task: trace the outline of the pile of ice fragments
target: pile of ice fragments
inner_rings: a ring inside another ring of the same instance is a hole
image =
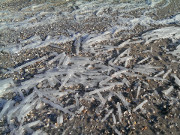
[[[69,56],[64,52],[60,54],[55,53],[51,54],[55,57],[49,60],[44,57],[37,59],[7,72],[13,72],[32,64],[34,64],[39,61],[43,61],[47,60],[48,65],[56,65],[46,71],[41,73],[41,71],[32,78],[28,80],[21,82],[20,85],[16,86],[11,78],[6,79],[1,81],[1,91],[0,95],[2,97],[10,92],[13,92],[19,94],[22,100],[17,105],[15,100],[11,99],[7,101],[0,101],[4,104],[0,114],[0,119],[6,118],[11,132],[24,132],[24,130],[31,132],[30,127],[42,122],[39,120],[27,124],[23,124],[25,116],[34,109],[39,109],[42,103],[47,104],[63,112],[63,114],[67,114],[72,118],[81,113],[84,109],[88,109],[80,103],[83,99],[91,102],[96,101],[100,103],[98,107],[96,108],[95,113],[99,114],[105,110],[106,110],[106,115],[102,118],[98,118],[103,122],[109,117],[113,117],[114,123],[121,122],[124,113],[121,109],[122,105],[130,113],[135,112],[139,109],[143,109],[143,105],[149,102],[146,100],[133,108],[118,88],[120,88],[124,85],[128,87],[132,86],[128,78],[135,77],[137,80],[137,91],[136,98],[140,97],[142,83],[149,85],[145,80],[152,79],[156,81],[167,81],[166,77],[171,73],[171,69],[164,73],[164,71],[159,72],[160,67],[156,67],[151,65],[146,62],[149,58],[145,58],[136,62],[132,69],[131,61],[135,59],[131,54],[131,47],[126,47],[134,43],[128,40],[116,46],[102,45],[100,44],[105,40],[109,41],[112,33],[106,32],[98,36],[84,39],[80,37],[75,39],[74,47],[76,48],[76,55]],[[117,96],[120,100],[121,103],[117,102],[117,110],[109,109],[106,104],[113,96]],[[93,57],[84,57],[78,55],[82,52],[92,53]],[[163,92],[167,95],[173,90],[173,85]],[[18,127],[14,126],[12,119],[16,118],[20,125]],[[175,75],[173,75],[177,84],[180,85],[180,79]],[[144,75],[146,78],[143,83],[140,79]],[[66,103],[62,104],[63,98],[67,98]],[[63,122],[63,116],[60,116],[59,121]],[[112,51],[116,51],[117,54],[114,57]],[[69,100],[74,100],[74,103],[69,103]],[[156,33],[161,38],[155,30],[152,34]],[[51,40],[51,42],[56,42],[56,40]],[[41,87],[36,87],[41,83]],[[149,40],[153,40],[153,38],[148,38]],[[146,37],[145,33],[142,37]],[[177,52],[174,50],[173,54]],[[100,55],[106,55],[103,57]]]
[[[70,119],[72,119],[85,110],[91,109],[83,105],[81,101],[94,102],[98,102],[93,113],[100,114],[106,112],[102,118],[101,114],[98,119],[102,122],[106,121],[109,117],[112,117],[114,124],[122,121],[123,115],[125,113],[136,113],[137,109],[146,112],[143,106],[147,104],[148,100],[137,101],[139,97],[144,95],[140,95],[144,85],[148,87],[148,80],[163,82],[169,81],[165,78],[170,75],[174,78],[176,83],[180,86],[180,81],[177,75],[171,73],[173,69],[169,69],[165,74],[164,70],[161,71],[162,67],[158,67],[151,65],[152,62],[150,57],[146,57],[142,59],[131,55],[131,46],[142,43],[143,44],[148,44],[156,40],[168,38],[175,42],[179,41],[180,37],[180,27],[168,26],[159,29],[144,33],[140,37],[136,37],[126,40],[118,45],[108,44],[114,40],[117,40],[116,33],[122,30],[120,27],[110,29],[105,32],[97,34],[88,34],[77,33],[70,37],[61,36],[47,37],[43,42],[40,37],[36,35],[26,40],[20,42],[20,44],[8,47],[2,48],[2,50],[12,53],[18,53],[28,49],[46,47],[52,44],[60,44],[73,41],[73,54],[70,55],[65,52],[59,53],[53,52],[48,56],[44,56],[38,59],[29,61],[29,62],[8,71],[7,74],[17,72],[21,69],[23,69],[30,65],[33,65],[40,61],[45,61],[50,68],[47,70],[42,69],[30,79],[22,81],[17,85],[12,78],[5,79],[0,81],[0,106],[1,110],[0,115],[0,119],[7,122],[4,127],[10,130],[12,134],[22,134],[26,132],[36,134],[42,134],[45,132],[40,130],[35,131],[30,127],[43,124],[40,120],[33,121],[29,123],[24,122],[27,115],[34,110],[40,110],[43,105],[45,104],[61,111],[63,114],[57,117],[57,123],[62,124],[64,115],[68,115]],[[126,88],[131,88],[132,79],[136,80],[135,88],[136,92],[134,99],[129,99],[123,95],[121,89]],[[150,22],[145,22],[146,18],[140,17],[142,18],[134,18],[130,21],[133,25],[132,29],[136,24],[149,25]],[[173,18],[155,22],[151,20],[151,23],[167,24],[179,20],[180,22],[179,14]],[[10,93],[14,93],[19,96],[20,100],[14,98],[7,100],[2,98]],[[179,45],[173,52],[168,52],[179,58],[180,56]],[[170,94],[173,90],[173,86],[170,86],[168,89],[163,91],[166,96]],[[109,101],[113,102],[116,109],[107,106]],[[136,106],[131,105],[132,100],[133,100],[138,102]],[[114,97],[118,98],[118,102],[112,101]],[[114,127],[115,133],[120,134],[120,132]]]

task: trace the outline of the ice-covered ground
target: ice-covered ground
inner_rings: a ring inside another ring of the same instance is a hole
[[[8,67],[8,71],[1,71],[4,76],[10,74],[10,77],[4,77],[0,82],[0,119],[3,123],[1,129],[2,133],[19,134],[46,134],[42,127],[46,127],[57,128],[57,125],[65,124],[87,111],[93,108],[83,104],[84,100],[90,104],[95,104],[93,112],[97,117],[100,122],[108,122],[112,123],[113,132],[117,134],[124,134],[124,132],[119,126],[125,117],[132,116],[140,111],[143,115],[148,112],[145,106],[151,101],[145,96],[153,94],[147,91],[151,89],[157,94],[157,86],[151,87],[150,80],[162,86],[169,83],[174,80],[174,84],[162,89],[163,97],[171,100],[171,104],[179,103],[179,98],[180,78],[179,71],[172,69],[170,65],[165,68],[154,64],[152,54],[156,51],[151,44],[168,39],[168,44],[175,49],[171,50],[163,46],[163,55],[169,55],[174,57],[173,63],[179,63],[180,53],[180,16],[179,11],[174,11],[167,17],[161,17],[160,11],[166,9],[170,5],[180,5],[178,1],[170,0],[136,0],[132,1],[126,0],[107,0],[87,1],[83,0],[71,1],[49,1],[38,4],[32,0],[27,5],[23,6],[19,9],[10,9],[6,10],[2,7],[0,12],[1,52],[10,54],[12,56],[20,56],[25,52],[32,49],[37,50],[51,46],[61,49],[63,44],[70,44],[71,50],[59,53],[53,50],[47,55],[41,56],[35,59],[25,60],[22,64],[17,63],[14,67]],[[35,111],[41,111],[48,104],[50,109],[54,108],[61,111],[56,117],[55,123],[48,126],[38,118],[29,118],[29,115]],[[29,66],[38,64],[40,62],[44,62],[46,67],[41,68],[30,78],[21,79],[17,82],[12,75],[22,70],[27,71]],[[151,48],[141,53],[150,54],[142,57],[133,52],[134,46],[147,46]],[[39,29],[45,29],[45,37],[35,31]],[[135,93],[131,98],[123,93]],[[69,128],[61,133],[65,134],[71,133]],[[170,95],[173,91],[177,95],[176,99]],[[159,62],[163,59],[162,56],[158,55]],[[20,32],[28,34],[21,37]],[[11,99],[7,96],[12,94]],[[104,26],[102,30],[100,26]],[[14,40],[10,40],[11,36]],[[2,0],[2,3],[6,6]]]

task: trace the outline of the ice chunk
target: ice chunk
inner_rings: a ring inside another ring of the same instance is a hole
[[[29,103],[24,104],[18,111],[20,112],[18,113],[15,114],[15,115],[18,119],[19,122],[24,120],[24,117],[32,110],[33,110],[38,100],[39,99],[36,99],[31,102],[33,103],[27,104]]]
[[[112,109],[110,110],[109,110],[107,114],[105,116],[101,121],[104,122],[109,116],[113,111],[113,109]]]
[[[97,92],[98,95],[103,105],[106,103],[106,100],[105,100],[100,92]]]
[[[125,72],[124,74],[131,77],[140,77],[141,75],[133,73],[134,72],[130,73],[132,72]]]
[[[136,65],[133,69],[134,72],[138,72],[144,74],[151,75],[149,74],[154,73],[157,71],[155,70],[161,67],[155,67],[148,64],[145,65]]]
[[[128,88],[130,86],[130,82],[125,78],[123,78],[122,82],[127,85]]]
[[[169,80],[165,79],[164,79],[160,77],[146,77],[146,79],[157,81],[166,81],[167,82]]]
[[[136,64],[140,64],[148,60],[150,57],[147,57],[143,59]]]
[[[35,92],[32,92],[32,93],[23,99],[20,103],[20,104],[17,105],[13,107],[8,111],[7,116],[7,121],[10,125],[10,121],[12,117],[17,117],[18,116],[20,121],[21,118],[23,118],[23,116],[21,116],[25,114],[19,115],[20,111],[24,111],[28,113],[28,111],[30,109],[31,111],[31,108],[27,108],[29,107],[28,106],[34,99],[37,95],[36,96]],[[21,109],[24,107],[24,109],[28,109],[28,110],[26,110],[27,111]],[[23,106],[26,104],[29,104],[27,106]],[[31,105],[33,105],[32,103]]]
[[[123,117],[120,105],[119,101],[116,106],[117,106],[118,112],[119,121],[122,122],[122,117]]]
[[[66,54],[64,53],[62,53],[60,58],[59,61],[58,67],[59,66],[62,64],[63,64],[64,58],[65,60]]]
[[[61,90],[69,80],[74,74],[74,71],[72,70],[70,70],[66,76],[63,82],[59,88],[59,90]]]
[[[71,61],[70,57],[66,55],[66,58],[65,56],[64,61],[62,65],[63,65],[67,66],[70,62]]]
[[[77,114],[79,114],[83,111],[85,107],[83,106],[82,105],[79,109],[78,111],[77,109]]]
[[[65,53],[62,53],[58,55],[48,62],[48,64],[51,64],[56,61],[60,60],[62,59],[60,58],[64,58]],[[59,62],[60,62],[61,61],[59,61]]]
[[[79,101],[78,96],[79,96],[77,92],[74,97],[75,97],[76,105],[78,108],[79,106]]]
[[[114,127],[113,128],[117,135],[122,135],[118,129]]]
[[[115,115],[112,113],[113,121],[114,125],[115,124],[117,123]]]
[[[113,88],[115,85],[112,85],[98,89],[96,89],[88,93],[86,93],[87,96],[95,94],[98,92],[102,92],[107,91]]]
[[[114,93],[122,102],[125,107],[128,108],[129,111],[129,104],[125,98],[122,94],[121,92],[116,93],[115,91]]]
[[[3,107],[2,111],[0,113],[0,118],[1,120],[3,116],[11,109],[15,102],[14,100],[10,100],[8,101],[7,101]]]
[[[133,109],[133,112],[137,111],[138,109],[142,109],[143,105],[148,102],[148,100],[144,100],[143,102],[139,104],[136,108]]]
[[[14,83],[12,78],[7,78],[9,79],[1,80],[0,81],[0,97],[4,95],[3,94],[7,93],[8,91],[6,90],[14,85]]]
[[[116,77],[118,77],[122,75],[122,73],[124,73],[128,71],[128,69],[124,69],[119,71],[118,71],[111,75],[113,78]]]
[[[169,55],[169,53],[177,57],[178,58],[180,58],[180,44],[175,48],[177,49],[171,52],[167,52]]]
[[[163,92],[166,96],[170,94],[174,89],[174,87],[172,86],[166,90],[163,91]]]
[[[35,126],[39,124],[41,124],[43,123],[39,120],[35,121],[34,121],[30,123],[28,123],[22,126],[25,127],[31,127]]]
[[[79,55],[80,48],[81,44],[81,37],[77,37],[79,38],[76,38],[74,44],[73,45],[75,46],[76,50],[76,54]]]
[[[63,112],[71,115],[74,116],[74,114],[68,110],[64,108],[59,105],[54,103],[51,101],[44,98],[40,99],[45,103],[50,105],[55,108]]]
[[[41,130],[38,130],[34,132],[33,131],[32,135],[49,135],[47,133]]]
[[[175,82],[180,88],[180,79],[174,74],[171,75],[175,78]]]
[[[116,58],[113,63],[115,64],[116,63],[119,61],[122,62],[127,60],[128,59],[132,59],[132,56],[129,56],[129,55],[131,48],[129,48],[127,49]],[[126,55],[127,55],[127,57],[121,58]]]
[[[63,122],[63,115],[61,115],[57,117],[57,122],[58,124],[62,124]]]
[[[138,98],[141,88],[141,86],[138,86],[138,88],[136,98]]]
[[[130,39],[129,39],[125,41],[119,45],[118,46],[117,48],[119,49],[124,47],[130,43]],[[123,54],[122,53],[120,57],[122,57]]]
[[[154,76],[155,77],[162,76],[160,75],[164,74],[164,70],[162,71],[161,71]]]
[[[165,38],[169,39],[169,38],[173,40],[174,42],[177,41],[178,38],[179,40],[180,36],[180,31],[179,27],[169,26],[170,27],[165,27],[158,29],[147,32],[142,35],[143,39],[144,39],[146,40],[146,44],[148,44],[153,41],[155,40],[162,39],[167,39]]]
[[[110,33],[109,31],[106,32],[97,36],[86,41],[83,46],[86,45],[86,46],[90,46],[94,44],[102,42],[110,39],[111,38]]]
[[[165,79],[172,71],[172,69],[170,69],[163,75],[163,79]]]

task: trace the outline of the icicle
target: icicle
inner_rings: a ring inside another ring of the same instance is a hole
[[[33,100],[32,103],[28,104],[29,103],[24,104],[18,111],[20,112],[15,114],[15,115],[20,123],[20,121],[24,121],[24,117],[32,110],[33,110],[36,105],[36,104],[38,100],[39,99]]]
[[[22,127],[30,127],[40,124],[41,124],[43,123],[39,120],[32,122],[25,125]]]
[[[7,101],[3,107],[2,111],[0,113],[0,121],[4,115],[8,112],[8,110],[12,109],[13,104],[14,106],[15,101],[14,100],[11,100]]]
[[[101,81],[99,84],[101,86],[106,85],[108,82],[109,81],[113,78],[111,77],[110,77],[106,78],[106,79]]]
[[[103,106],[106,102],[106,101],[102,96],[100,92],[97,92],[97,93],[99,97],[102,102]]]
[[[115,128],[113,128],[116,133],[116,134],[121,135],[122,135],[119,130],[116,129],[118,128],[113,127]]]
[[[59,90],[61,90],[69,80],[73,75],[75,73],[71,70],[72,71],[69,71],[65,78],[63,82],[59,88]]]
[[[79,102],[78,97],[78,93],[76,93],[75,96],[76,106],[79,107]]]
[[[113,121],[114,125],[115,124],[117,123],[115,115],[112,113]]]
[[[56,61],[62,58],[64,58],[63,55],[65,53],[62,53],[58,55],[49,61],[48,64],[51,64]]]
[[[109,116],[113,111],[113,109],[112,109],[110,110],[109,110],[107,114],[105,116],[101,121],[104,122]]]
[[[98,92],[102,92],[107,91],[113,88],[115,85],[111,85],[103,88],[97,89],[96,89],[86,94],[87,96],[95,94]]]
[[[172,69],[170,69],[163,75],[163,79],[165,79],[172,71]]]
[[[121,103],[117,102],[117,106],[116,104],[118,111],[118,113],[119,121],[122,122],[122,117],[123,117],[121,109],[120,104]]]
[[[124,51],[124,52],[119,55],[121,57],[125,56],[125,55],[129,56],[131,48],[129,46],[129,48]]]
[[[82,105],[79,109],[80,110],[75,111],[78,113],[76,114],[79,114],[83,111],[85,107],[83,106]]]
[[[41,100],[47,104],[48,104],[57,109],[67,114],[69,114],[73,116],[74,116],[74,114],[68,110],[64,108],[57,104],[56,104],[49,100],[42,98]]]
[[[175,82],[179,87],[180,85],[180,79],[174,74],[171,75],[175,78]]]
[[[49,135],[47,133],[41,130],[38,130],[34,132],[33,131],[32,135]]]
[[[119,49],[124,47],[128,44],[130,43],[130,39],[129,39],[125,41],[119,45],[118,46],[117,48]]]
[[[26,104],[28,104],[32,102],[36,96],[35,92],[32,92],[32,93],[23,99],[19,105],[15,106],[10,110],[8,111],[7,116],[7,121],[9,125],[10,123],[11,118],[18,115],[18,113],[17,112],[21,110],[22,107]]]
[[[163,59],[159,56],[158,55],[159,60],[161,60]]]
[[[84,45],[88,46],[86,45],[91,46],[94,44],[102,42],[110,39],[111,38],[110,33],[108,30],[107,32],[105,32],[102,34],[92,38],[86,41],[84,44]]]
[[[141,89],[141,86],[138,86],[137,94],[136,98],[137,100]]]
[[[130,83],[125,77],[122,81],[123,83],[127,85],[128,88],[130,85]]]
[[[143,81],[143,82],[146,86],[150,86],[149,85],[147,82]]]
[[[149,74],[154,73],[157,71],[155,70],[161,67],[154,67],[148,64],[145,65],[136,65],[133,69],[134,72],[138,72],[144,74],[151,75]]]
[[[112,77],[115,78],[113,77],[118,77],[122,75],[122,73],[125,73],[129,70],[127,69],[123,69],[125,70],[121,70],[117,72],[116,72],[110,76]]]
[[[63,65],[67,66],[70,62],[70,57],[68,56],[67,55],[64,59],[64,61],[62,65]]]
[[[140,64],[148,60],[150,57],[149,56],[145,58],[138,62],[137,64]]]
[[[66,56],[67,55],[63,52],[61,55],[61,57],[60,57],[58,66],[62,65],[64,60]]]
[[[131,48],[126,49],[124,52],[123,52],[114,60],[113,64],[117,63],[119,61],[125,61],[127,59],[132,59],[132,56],[129,56]],[[127,55],[127,57],[122,57],[126,55]]]
[[[57,122],[58,124],[62,124],[63,122],[63,115],[61,115],[57,117]]]
[[[123,105],[129,109],[129,104],[126,100],[124,96],[123,96],[121,92],[116,93],[114,92],[115,95],[119,97],[118,98],[122,101]]]
[[[157,74],[153,77],[157,77],[163,74],[164,74],[164,70],[162,71],[161,71]]]
[[[133,73],[127,72],[124,73],[124,74],[131,77],[140,77],[141,75]]]
[[[166,79],[164,79],[160,77],[146,77],[146,79],[157,81],[169,81]]]
[[[133,59],[132,58],[132,57],[129,59],[126,59],[125,63],[125,67],[128,67],[130,59]]]
[[[166,90],[163,91],[163,93],[167,96],[168,95],[173,91],[174,87],[172,86]]]
[[[137,111],[138,109],[142,109],[143,105],[149,101],[147,100],[144,101],[137,106],[137,107],[133,109],[133,112]]]
[[[75,41],[73,45],[76,47],[76,54],[79,55],[80,48],[81,44],[81,38],[79,36]]]
[[[0,80],[0,97],[4,95],[3,94],[7,93],[8,92],[7,89],[8,89],[14,85],[13,79],[11,78],[7,78],[9,79]]]

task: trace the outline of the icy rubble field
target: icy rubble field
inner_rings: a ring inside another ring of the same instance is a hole
[[[162,5],[163,0],[138,0],[131,2],[125,0],[121,2],[115,2],[111,0],[107,0],[103,2],[99,0],[90,2],[78,1],[73,4],[79,8],[70,12],[65,8],[60,8],[56,7],[54,12],[46,11],[52,3],[48,3],[26,7],[17,12],[0,11],[0,17],[2,20],[0,24],[0,30],[4,31],[8,29],[20,30],[24,28],[28,28],[41,26],[45,26],[50,23],[59,22],[57,21],[64,18],[69,19],[74,18],[74,22],[80,22],[85,19],[93,17],[103,17],[115,19],[104,33],[88,33],[85,31],[80,32],[70,31],[72,36],[49,36],[43,41],[39,35],[35,35],[16,44],[9,44],[1,48],[0,50],[13,54],[17,54],[28,49],[46,47],[52,44],[60,44],[73,41],[73,47],[75,48],[74,55],[70,56],[64,52],[60,54],[52,52],[53,59],[49,59],[45,56],[12,69],[5,74],[17,72],[21,69],[40,61],[47,61],[47,65],[56,65],[44,72],[39,71],[33,78],[20,82],[20,85],[16,85],[11,77],[0,81],[0,88],[1,106],[0,119],[6,119],[8,124],[4,126],[11,131],[11,134],[24,134],[26,132],[34,134],[45,134],[45,132],[40,130],[34,131],[30,128],[36,125],[43,124],[40,120],[34,121],[30,123],[24,123],[25,116],[35,109],[40,109],[43,103],[47,104],[63,112],[62,115],[57,117],[57,123],[63,123],[63,115],[66,114],[72,119],[83,111],[86,107],[81,104],[82,99],[91,102],[97,100],[101,104],[96,108],[95,113],[99,114],[105,110],[106,114],[102,119],[99,115],[99,121],[104,122],[109,117],[113,117],[114,124],[122,121],[123,113],[122,107],[126,109],[128,113],[135,113],[140,108],[144,114],[147,110],[142,106],[148,103],[148,99],[138,102],[138,106],[132,107],[120,91],[115,90],[124,86],[130,87],[130,82],[129,78],[136,78],[136,100],[141,96],[142,85],[148,85],[147,79],[151,79],[155,81],[164,82],[168,81],[166,76],[172,76],[180,88],[180,80],[177,75],[172,73],[172,68],[165,72],[161,67],[151,66],[150,56],[140,60],[131,55],[131,49],[134,44],[151,44],[151,42],[162,39],[170,39],[174,43],[180,43],[180,13],[172,17],[159,20],[152,19],[148,14],[155,12],[159,8],[167,7],[171,0],[165,0]],[[153,25],[160,25],[164,27],[145,32],[141,35],[127,40],[117,45],[107,44],[110,42],[118,40],[117,34],[122,31],[131,31],[138,25],[146,27],[150,29]],[[6,100],[2,97],[11,92],[19,94],[22,100],[17,105],[14,99]],[[120,101],[116,103],[117,110],[109,109],[106,104],[114,96],[118,97]],[[178,45],[174,51],[167,51],[167,54],[171,54],[180,59],[180,46]],[[173,86],[162,91],[166,97],[174,90]],[[138,17],[129,14],[130,12],[140,10],[143,14]],[[70,105],[68,102],[62,104],[61,101],[65,98],[76,101]],[[83,89],[79,89],[75,87],[79,84],[83,85]],[[42,83],[42,88],[37,88],[38,83]],[[114,126],[115,133],[122,134],[117,130]],[[112,14],[118,12],[119,15],[114,17]],[[113,57],[113,51],[116,51],[117,55]],[[82,53],[91,55],[88,56],[81,56]],[[136,61],[132,69],[132,61]],[[144,81],[141,81],[142,76],[146,78]],[[67,7],[73,5],[70,1]],[[15,125],[13,119],[18,120]],[[58,89],[54,88],[59,85]],[[176,24],[176,26],[169,25]]]

